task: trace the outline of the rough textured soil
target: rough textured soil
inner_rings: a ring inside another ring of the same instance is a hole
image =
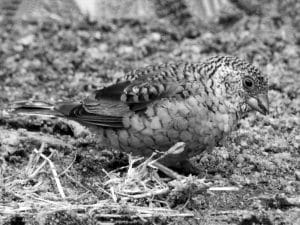
[[[109,197],[103,192],[104,170],[109,171],[127,164],[126,155],[114,150],[104,149],[95,141],[87,129],[76,124],[64,120],[51,118],[25,117],[7,114],[3,111],[12,101],[28,99],[54,102],[59,100],[80,99],[86,96],[93,90],[114,81],[128,70],[141,66],[175,60],[201,61],[210,56],[220,54],[228,54],[238,56],[256,65],[269,76],[270,115],[264,116],[253,113],[240,122],[239,129],[224,141],[223,146],[217,147],[212,151],[191,160],[201,171],[199,178],[204,177],[215,186],[232,186],[239,187],[239,191],[223,191],[161,196],[151,203],[157,207],[168,205],[171,209],[194,213],[194,217],[190,218],[160,216],[144,220],[128,217],[119,219],[119,224],[165,224],[268,224],[300,224],[300,47],[299,6],[298,1],[284,1],[285,3],[265,5],[259,15],[244,13],[242,17],[234,17],[230,20],[221,20],[212,26],[198,24],[186,29],[170,26],[162,22],[151,22],[135,20],[119,20],[98,24],[90,24],[83,19],[70,23],[48,19],[38,23],[26,22],[13,26],[6,24],[1,26],[0,64],[0,224],[96,224],[95,217],[79,210],[56,210],[47,205],[54,202],[66,202],[76,205],[94,204]],[[33,149],[40,149],[41,143],[46,143],[43,154],[50,157],[55,166],[66,195],[66,200],[62,201],[51,172],[49,165],[45,165],[36,175],[32,175],[43,160],[36,157]],[[149,206],[150,198],[129,201],[138,206]],[[105,221],[103,216],[99,219],[105,224],[114,224],[118,219]],[[118,215],[127,214],[121,208],[113,212]]]

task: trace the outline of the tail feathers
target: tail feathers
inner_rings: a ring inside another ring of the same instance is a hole
[[[67,117],[71,116],[72,118],[73,111],[80,106],[81,106],[81,103],[75,102],[60,102],[55,104],[54,109],[55,111],[61,113],[62,116],[69,116]]]
[[[34,115],[44,116],[65,117],[69,119],[74,120],[87,125],[94,125],[102,127],[121,128],[125,127],[124,126],[122,121],[122,117],[118,116],[106,115],[90,113],[85,110],[81,103],[71,102],[61,102],[53,104],[48,104],[50,103],[36,101],[32,102],[24,101],[16,102],[11,106],[10,112],[17,114]]]
[[[64,114],[58,111],[57,111],[55,106],[45,102],[36,101],[32,102],[24,101],[18,101],[20,102],[16,102],[12,105],[11,110],[12,113],[30,115],[37,115],[52,116],[56,116],[60,117],[65,115]]]

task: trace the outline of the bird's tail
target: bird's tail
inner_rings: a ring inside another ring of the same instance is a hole
[[[62,117],[69,116],[70,112],[76,107],[80,104],[76,103],[64,102],[54,104],[50,104],[45,102],[39,101],[31,101],[33,102],[27,101],[18,101],[11,105],[10,110],[10,112],[17,114],[34,115],[51,116],[58,117]]]
[[[13,103],[10,108],[10,112],[17,114],[34,115],[54,116],[62,116],[62,114],[55,109],[55,106],[45,102],[37,101],[29,102],[31,101],[19,101],[14,103]]]

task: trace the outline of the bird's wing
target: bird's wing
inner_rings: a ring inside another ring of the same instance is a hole
[[[107,101],[106,100],[100,101],[96,101],[86,100],[86,101],[69,110],[67,117],[71,118],[79,122],[89,125],[94,125],[103,127],[118,128],[123,128],[123,124],[122,120],[124,115],[130,111],[128,106],[127,108],[123,103],[121,104],[117,102]]]
[[[176,63],[168,64],[155,65],[132,71],[125,75],[125,80],[120,82],[96,91],[92,99],[92,102],[100,102],[104,100],[109,101],[117,102],[120,104],[124,104],[132,111],[140,111],[146,109],[149,104],[162,98],[172,97],[183,92],[187,83],[193,81],[186,80],[184,76],[185,63]],[[88,99],[85,103],[87,111],[91,110],[89,106],[91,99]],[[93,112],[98,112],[97,110]]]
[[[100,103],[105,100],[105,101],[109,101],[117,103],[123,107],[128,108],[132,111],[140,111],[146,109],[149,104],[153,102],[162,98],[170,97],[177,93],[181,87],[179,82],[175,81],[168,81],[162,82],[154,81],[156,82],[142,81],[137,80],[130,83],[117,93],[115,87],[118,87],[119,84],[113,85],[103,89],[99,90],[95,93],[94,99]],[[85,102],[85,106],[89,112],[92,107],[90,107],[91,103],[94,104],[95,100],[91,102],[91,98]],[[98,113],[103,110],[101,109],[94,111],[95,108],[93,108],[94,112]],[[113,93],[109,93],[112,89]]]
[[[173,67],[168,64],[163,64],[158,66],[153,66],[131,72],[125,76],[125,80],[96,91],[89,97],[82,102],[82,107],[80,110],[74,111],[77,118],[94,124],[99,123],[98,126],[121,126],[123,116],[129,113],[145,110],[148,106],[150,104],[162,98],[174,97],[178,95],[181,99],[186,97],[190,94],[186,90],[186,85],[190,82],[183,79],[178,79],[178,73],[183,73],[180,69],[181,64],[172,64]]]

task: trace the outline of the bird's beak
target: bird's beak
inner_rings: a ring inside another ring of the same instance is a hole
[[[265,115],[269,113],[269,104],[268,95],[266,94],[260,94],[255,97],[250,97],[247,101],[247,103],[252,109],[257,111]]]

